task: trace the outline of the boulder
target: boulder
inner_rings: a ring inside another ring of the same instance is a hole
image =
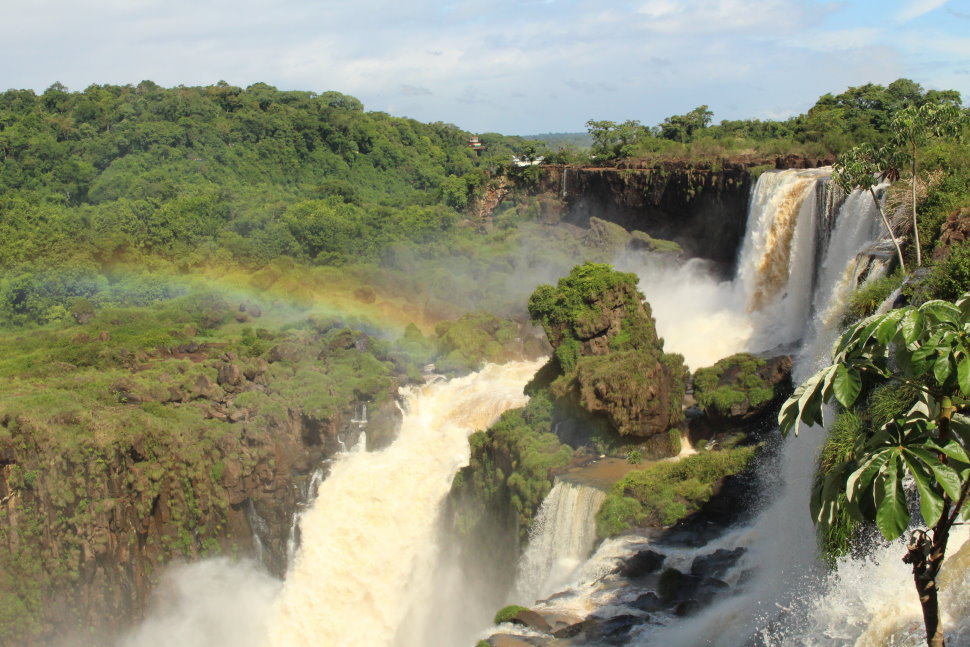
[[[550,633],[553,629],[542,615],[529,609],[525,609],[520,611],[513,617],[512,622],[526,626],[541,633]]]
[[[744,547],[738,547],[732,550],[722,549],[718,549],[713,553],[696,557],[691,566],[691,575],[715,578],[722,578],[737,562],[746,551]]]
[[[663,353],[663,340],[658,337],[650,308],[637,288],[638,276],[617,272],[607,265],[587,263],[576,267],[555,286],[543,285],[536,288],[529,301],[529,311],[533,320],[542,325],[555,354],[550,389],[557,397],[567,399],[588,413],[606,419],[615,432],[624,436],[634,436],[648,441],[645,446],[654,457],[675,454],[668,430],[683,419],[682,402],[685,390],[686,371],[681,355]]]
[[[653,612],[660,611],[669,607],[669,604],[662,601],[658,595],[654,591],[650,591],[637,597],[629,606],[647,612]]]
[[[583,241],[587,246],[613,252],[619,251],[628,245],[632,236],[621,226],[592,216],[589,221],[589,228],[583,237]]]
[[[666,559],[665,555],[648,549],[639,552],[626,560],[613,571],[625,577],[632,579],[642,577],[646,575],[658,572]]]
[[[762,419],[769,415],[792,391],[791,369],[793,364],[791,356],[783,355],[765,359],[746,353],[739,353],[718,361],[715,365],[700,369],[695,373],[693,381],[695,399],[708,418],[715,422],[730,426],[745,426]]]

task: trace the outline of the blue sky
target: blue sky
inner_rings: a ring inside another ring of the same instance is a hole
[[[259,80],[283,89],[344,92],[362,99],[366,108],[421,120],[451,122],[471,131],[516,134],[583,131],[587,119],[636,120],[651,125],[705,103],[714,111],[714,119],[786,117],[807,110],[820,94],[870,82],[886,84],[899,77],[911,78],[927,88],[959,90],[970,105],[970,0],[640,0],[635,2],[598,0],[227,0],[4,0],[0,33],[0,60],[5,61],[0,88],[32,88],[40,92],[57,80],[75,91],[94,83],[135,83],[148,78],[164,86],[209,84],[221,80],[244,87]]]

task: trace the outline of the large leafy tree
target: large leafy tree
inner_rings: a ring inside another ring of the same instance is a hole
[[[921,396],[908,413],[869,433],[860,434],[848,459],[834,466],[819,481],[811,499],[814,521],[824,527],[836,521],[844,505],[855,519],[873,521],[887,540],[895,540],[913,525],[903,481],[911,477],[919,497],[919,512],[925,525],[912,527],[904,561],[912,565],[914,581],[923,612],[928,646],[944,647],[944,633],[938,605],[937,576],[942,565],[952,527],[961,518],[970,518],[970,456],[970,419],[957,411],[970,403],[970,293],[956,302],[930,301],[918,307],[906,307],[864,319],[843,334],[834,350],[832,363],[798,387],[779,413],[781,431],[797,430],[799,421],[811,426],[822,424],[823,405],[834,400],[847,409],[853,407],[867,387],[878,381],[891,380],[912,386]]]

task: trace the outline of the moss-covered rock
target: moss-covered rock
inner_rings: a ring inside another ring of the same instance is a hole
[[[536,289],[529,301],[530,316],[543,327],[555,353],[558,374],[551,382],[551,391],[558,397],[567,398],[589,413],[604,416],[619,435],[650,439],[657,438],[656,455],[670,455],[672,448],[666,431],[681,421],[686,372],[681,355],[663,353],[663,342],[657,335],[650,308],[637,288],[638,278],[634,274],[617,272],[608,265],[589,263],[576,267],[555,286],[543,285]]]
[[[760,358],[748,353],[739,353],[718,361],[714,366],[700,369],[694,375],[694,397],[699,405],[710,418],[730,424],[739,424],[763,417],[792,391],[791,379],[792,357],[780,356],[769,359]]]
[[[676,461],[666,461],[653,464],[642,470],[631,471],[612,488],[597,515],[597,532],[602,537],[616,535],[631,527],[642,526],[663,527],[673,525],[696,512],[709,501],[725,478],[747,470],[757,448],[750,446],[727,450],[705,452]]]
[[[530,523],[553,484],[553,471],[568,464],[573,456],[573,449],[561,443],[552,430],[552,400],[547,392],[540,392],[533,395],[526,407],[505,412],[489,429],[470,435],[471,456],[469,464],[458,472],[453,482],[452,496],[462,501],[457,511],[457,526],[461,534],[474,535],[482,524],[489,524],[496,518],[508,518],[511,510],[516,526],[520,529],[519,540],[527,540]]]

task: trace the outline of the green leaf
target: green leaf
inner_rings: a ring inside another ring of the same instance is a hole
[[[959,388],[963,395],[970,397],[970,359],[963,357],[959,362],[957,366],[957,376]]]
[[[858,498],[860,493],[865,490],[870,489],[875,478],[892,456],[891,449],[883,449],[874,453],[858,468],[854,472],[850,474],[846,482],[846,496],[850,501],[854,501]]]
[[[877,341],[884,346],[888,345],[895,337],[899,332],[899,322],[905,311],[901,309],[897,309],[892,311],[886,315],[876,329],[874,335]]]
[[[862,383],[859,374],[855,371],[850,370],[843,364],[838,364],[834,375],[834,379],[832,384],[836,400],[844,407],[849,408],[854,404],[861,390]]]
[[[902,333],[904,341],[908,344],[914,343],[922,333],[923,329],[924,319],[921,313],[917,310],[909,310],[904,315],[900,323],[900,329]]]
[[[902,483],[902,475],[897,468],[897,462],[898,456],[894,455],[887,463],[884,473],[880,475],[881,497],[877,493],[877,506],[876,523],[884,537],[891,541],[899,537],[906,529],[910,520],[910,515],[906,503],[905,494]]]
[[[932,441],[926,443],[926,446],[935,451],[942,453],[951,458],[966,464],[970,464],[970,458],[963,447],[954,440],[950,439],[947,443],[942,446]]]
[[[959,499],[962,483],[959,475],[952,467],[938,462],[936,465],[929,465],[937,481],[950,498],[955,501]]]
[[[959,474],[951,467],[941,462],[933,452],[922,447],[908,447],[907,451],[916,456],[925,464],[933,474],[936,481],[947,495],[953,500],[959,499],[962,483]]]
[[[959,325],[961,317],[961,310],[955,304],[940,300],[933,300],[926,302],[920,306],[919,310],[929,318],[934,320],[939,323],[951,323],[955,325]]]
[[[970,293],[966,293],[955,302],[957,307],[960,311],[962,320],[966,320],[970,319]]]
[[[935,362],[933,368],[934,376],[938,384],[943,385],[951,374],[952,370],[951,359],[949,354],[941,354]]]
[[[909,361],[913,374],[917,375],[921,375],[929,371],[935,362],[934,356],[937,354],[937,347],[925,345],[909,354]],[[906,351],[901,351],[902,355]]]
[[[902,457],[914,479],[920,496],[920,511],[926,525],[933,528],[942,516],[944,506],[942,497],[932,488],[929,475],[918,462],[904,451]]]

